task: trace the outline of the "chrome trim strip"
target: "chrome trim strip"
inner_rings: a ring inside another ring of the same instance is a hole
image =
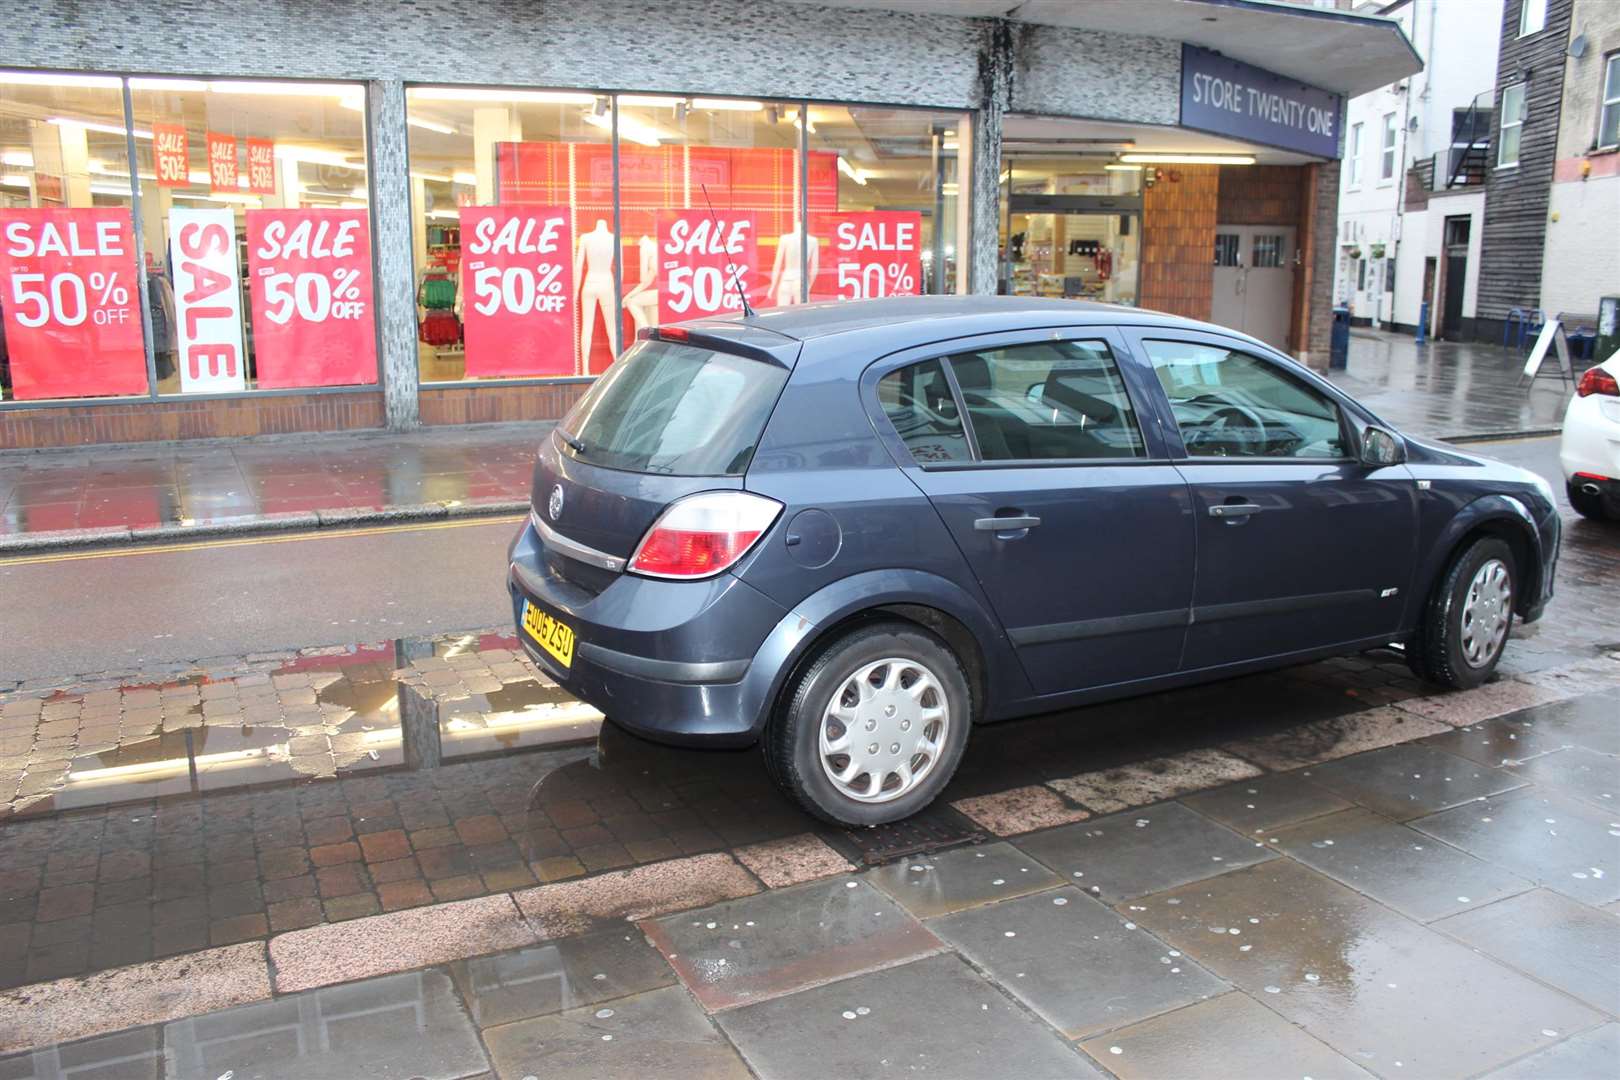
[[[568,538],[546,524],[532,507],[529,519],[546,546],[567,556],[596,567],[617,573],[624,570],[626,563],[624,558],[613,556]]]

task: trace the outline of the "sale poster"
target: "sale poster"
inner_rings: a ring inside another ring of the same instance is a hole
[[[188,138],[186,128],[180,125],[162,124],[152,124],[154,166],[157,184],[167,187],[190,187]]]
[[[517,206],[466,207],[461,210],[462,247],[461,280],[467,377],[565,375],[575,374],[573,245],[567,206]]]
[[[171,262],[181,393],[207,393],[240,391],[246,388],[245,356],[242,337],[240,280],[233,210],[226,208],[190,209],[172,208],[170,214]]]
[[[136,252],[129,210],[110,208],[41,208],[0,210],[0,298],[14,397],[21,400],[145,393],[148,385],[143,330],[137,301]]]
[[[820,241],[819,270],[811,285],[811,300],[854,300],[920,294],[922,277],[922,213],[911,211],[862,211],[816,214],[811,216],[812,234]]]
[[[245,191],[257,194],[273,194],[276,189],[275,164],[275,147],[273,141],[264,139],[248,138],[246,142],[247,184]]]
[[[211,190],[216,192],[225,191],[238,192],[238,165],[237,142],[234,137],[209,131],[206,135]]]
[[[378,380],[371,248],[366,209],[248,209],[246,215],[256,381],[258,388],[300,388],[333,385],[372,385]]]
[[[707,208],[699,210],[661,210],[657,219],[659,315],[660,323],[683,321],[712,315],[737,313],[741,310],[740,290],[754,300],[758,289],[757,216],[753,211],[717,210],[711,214]]]

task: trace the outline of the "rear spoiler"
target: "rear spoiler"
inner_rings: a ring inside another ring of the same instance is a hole
[[[666,326],[644,328],[638,332],[638,339],[688,345],[755,359],[787,369],[794,367],[803,342],[767,329],[745,323],[716,320]]]

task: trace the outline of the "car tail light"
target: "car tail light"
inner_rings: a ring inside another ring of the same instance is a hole
[[[1620,384],[1612,374],[1599,367],[1593,367],[1585,372],[1579,381],[1576,391],[1578,396],[1585,397],[1593,395],[1620,396]]]
[[[779,502],[740,490],[702,493],[679,499],[666,508],[642,539],[630,561],[628,571],[647,576],[677,579],[698,579],[718,574],[736,563],[772,524],[782,509]]]

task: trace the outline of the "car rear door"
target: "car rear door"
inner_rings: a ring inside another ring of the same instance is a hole
[[[1039,695],[1048,695],[1168,674],[1178,667],[1192,590],[1193,532],[1186,482],[1172,465],[1155,424],[1141,424],[1145,370],[1129,375],[1121,361],[1123,341],[1114,330],[1085,327],[958,339],[892,356],[871,368],[862,383],[879,424],[907,475],[928,496],[989,598]]]
[[[1405,466],[1371,467],[1357,460],[1359,422],[1345,401],[1291,364],[1242,339],[1174,329],[1129,331],[1131,347],[1149,363],[1162,393],[1155,396],[1182,472],[1190,485],[1197,540],[1197,579],[1183,667],[1191,670],[1368,640],[1398,630],[1415,560],[1417,506],[1415,484]]]

